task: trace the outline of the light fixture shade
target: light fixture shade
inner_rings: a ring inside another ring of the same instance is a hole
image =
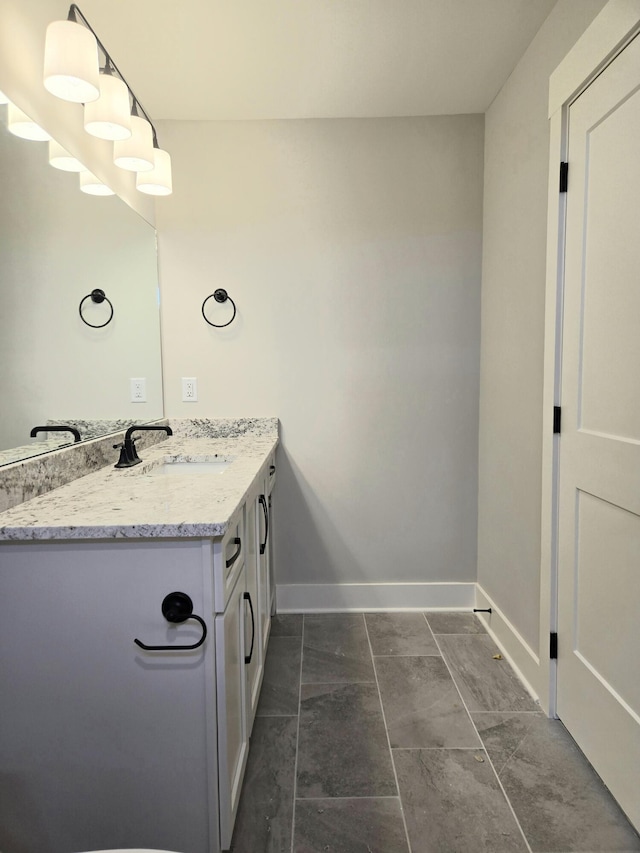
[[[149,195],[164,196],[172,194],[172,183],[171,160],[169,153],[161,149],[154,148],[154,168],[148,171],[140,172],[136,175],[136,188],[140,191]]]
[[[99,69],[97,40],[91,31],[82,25],[72,21],[54,21],[48,25],[46,33],[44,65],[44,86],[52,94],[66,101],[85,103],[96,100],[99,96]]]
[[[151,170],[154,166],[153,143],[153,135],[150,123],[140,116],[131,115],[131,127],[132,133],[129,139],[114,142],[114,163],[121,168],[130,171],[138,172]]]
[[[98,179],[93,173],[85,170],[85,171],[80,172],[80,189],[85,193],[98,196],[104,196],[115,195],[114,191],[109,187]]]
[[[55,140],[52,139],[49,142],[49,162],[51,166],[60,170],[70,172],[80,172],[85,171],[84,165],[76,158],[68,152]]]
[[[124,140],[131,137],[131,118],[128,87],[120,78],[108,73],[100,75],[100,96],[97,100],[87,103],[84,108],[84,126],[86,131],[93,136],[107,140]]]
[[[13,134],[24,139],[39,141],[47,141],[51,139],[50,135],[14,104],[8,101],[7,129]]]
[[[0,105],[7,104],[9,103],[9,100],[7,96],[1,91],[0,92]]]

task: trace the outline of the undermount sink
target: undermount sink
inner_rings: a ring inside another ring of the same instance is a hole
[[[154,467],[147,472],[149,476],[164,476],[181,475],[204,474],[222,474],[232,463],[232,461],[219,459],[220,460],[196,461],[166,461],[158,466]]]

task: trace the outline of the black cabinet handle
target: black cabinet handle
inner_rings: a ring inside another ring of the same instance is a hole
[[[255,635],[255,623],[254,612],[252,603],[250,593],[244,592],[243,596],[244,600],[248,601],[250,607],[252,627],[252,635],[250,651],[248,656],[245,656],[244,660],[245,664],[251,663],[254,645]]]
[[[199,622],[202,627],[202,636],[196,643],[188,645],[173,645],[151,646],[145,644],[138,639],[134,639],[135,644],[147,651],[178,651],[198,649],[204,642],[207,635],[207,627],[203,619],[193,613],[193,602],[187,594],[180,592],[174,592],[167,595],[162,602],[162,613],[166,620],[172,623],[182,623],[189,619],[193,619]]]
[[[240,555],[242,546],[241,544],[241,540],[238,536],[232,540],[238,547],[236,551],[226,562],[226,569],[230,568],[236,561]]]
[[[271,477],[272,476],[274,475],[276,470],[276,466],[274,465],[270,465],[269,473]]]
[[[260,543],[260,553],[262,556],[265,552],[267,544],[269,531],[269,515],[265,495],[260,495],[259,500],[262,507],[264,513],[265,523],[265,536],[264,543]]]

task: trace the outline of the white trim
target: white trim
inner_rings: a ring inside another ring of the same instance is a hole
[[[277,613],[302,613],[368,611],[385,611],[459,610],[470,609],[475,605],[476,583],[358,583],[336,584],[277,584]]]
[[[557,629],[557,487],[559,467],[559,443],[550,431],[552,407],[560,402],[562,307],[564,264],[564,237],[565,201],[558,192],[558,163],[566,159],[568,106],[616,56],[640,30],[640,0],[610,0],[552,74],[549,88],[550,156],[548,203],[543,404],[542,489],[541,522],[540,615],[541,660],[536,682],[540,684],[540,702],[545,711],[552,716],[556,714],[556,688],[557,666],[544,652],[546,640],[550,632]]]
[[[534,700],[539,701],[539,692],[536,686],[540,681],[540,659],[538,655],[526,641],[511,622],[479,584],[477,584],[477,607],[491,607],[491,614],[479,613],[478,615],[489,634],[514,670],[516,674]]]
[[[551,75],[549,90],[549,117],[576,98],[623,48],[636,33],[640,19],[640,0],[610,0]]]

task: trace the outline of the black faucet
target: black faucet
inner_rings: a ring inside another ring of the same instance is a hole
[[[136,439],[132,438],[133,431],[164,431],[169,436],[173,435],[173,431],[169,426],[161,425],[133,425],[126,430],[124,441],[122,443],[114,445],[114,449],[120,449],[120,457],[117,464],[113,467],[118,468],[127,468],[138,464],[142,461],[138,455],[135,446]]]
[[[74,443],[81,442],[81,436],[79,431],[76,427],[65,425],[51,425],[47,426],[37,426],[32,429],[29,436],[33,438],[39,433],[44,432],[69,432],[73,434],[74,438]]]

